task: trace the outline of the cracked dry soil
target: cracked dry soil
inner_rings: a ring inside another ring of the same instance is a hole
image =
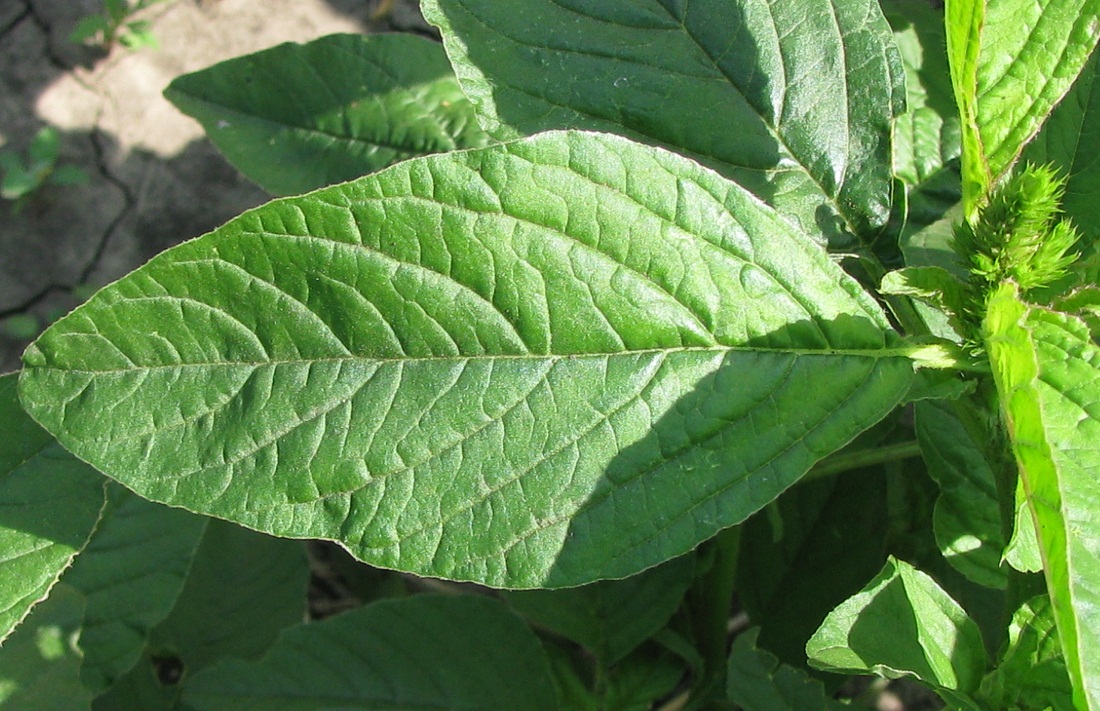
[[[59,164],[78,165],[90,177],[85,185],[43,188],[17,212],[10,201],[0,200],[0,325],[10,317],[30,313],[44,326],[80,303],[80,297],[128,273],[167,247],[205,233],[270,197],[231,167],[204,137],[200,126],[170,105],[160,94],[174,77],[286,41],[304,42],[330,33],[426,29],[413,0],[397,3],[383,20],[372,20],[380,0],[165,0],[136,16],[149,21],[161,48],[130,51],[118,46],[108,51],[72,43],[68,37],[79,20],[102,9],[102,0],[0,0],[0,149],[24,154],[33,136],[44,126],[53,126],[62,138]],[[26,342],[0,326],[0,373],[16,370]]]

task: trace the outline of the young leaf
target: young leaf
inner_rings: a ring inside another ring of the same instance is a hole
[[[854,235],[867,239],[888,220],[891,201],[891,124],[904,105],[904,74],[893,36],[875,0],[773,3],[700,0],[690,3],[662,3],[655,0],[606,0],[598,4],[529,0],[501,3],[496,0],[424,0],[424,17],[440,28],[447,53],[482,125],[498,140],[551,129],[578,128],[611,132],[685,152],[735,180],[799,223],[807,234],[826,236],[833,247],[851,247]]]
[[[103,519],[85,550],[65,576],[64,581],[82,592],[87,601],[80,642],[84,658],[81,668],[81,680],[92,692],[101,693],[132,667],[139,659],[149,631],[164,619],[174,605],[189,570],[195,551],[207,520],[182,510],[151,503],[113,484],[109,489],[109,505]]]
[[[78,671],[80,656],[74,644],[83,610],[83,600],[77,591],[63,583],[55,587],[49,598],[35,608],[24,624],[0,647],[0,707],[28,711],[90,711],[92,698],[90,693],[81,686]]]
[[[778,659],[766,651],[755,648],[758,630],[753,629],[739,635],[733,642],[727,674],[727,698],[745,711],[840,711],[848,707],[832,700],[826,694],[824,686],[820,680],[812,679],[803,671],[780,663]]]
[[[916,429],[928,471],[940,488],[934,515],[935,536],[945,559],[970,579],[985,586],[1003,589],[1007,582],[1006,571],[1000,563],[1005,546],[994,466],[998,459],[990,448],[990,435],[983,418],[968,397],[952,401],[923,401],[916,404]]]
[[[306,588],[309,570],[301,543],[272,538],[216,519],[206,527],[184,585],[169,614],[144,638],[141,662],[96,700],[97,711],[139,709],[146,711],[179,709],[179,697],[197,672],[227,658],[254,659],[270,649],[282,629],[300,622],[305,614]]]
[[[682,157],[613,136],[565,131],[492,147],[410,160],[354,182],[258,208],[204,237],[162,254],[49,328],[26,353],[21,385],[27,408],[75,451],[145,497],[224,518],[277,535],[338,539],[357,557],[380,566],[507,587],[566,586],[630,575],[679,555],[770,502],[815,463],[888,413],[908,391],[914,368],[876,303],[815,244],[742,189]]]
[[[303,45],[287,43],[176,78],[165,91],[165,96],[182,111],[200,121],[212,141],[232,164],[268,191],[278,195],[297,194],[364,175],[413,156],[488,145],[489,139],[476,124],[471,104],[462,93],[439,43],[408,35],[331,35]]]
[[[960,340],[960,334],[968,332],[962,317],[967,305],[966,284],[945,268],[933,266],[913,266],[890,272],[883,277],[880,287],[880,293],[910,296],[927,307],[921,312],[938,314],[938,320],[927,319],[934,335],[954,341]]]
[[[189,680],[182,702],[197,711],[236,711],[277,708],[292,711],[321,708],[443,708],[539,711],[559,708],[546,658],[532,632],[500,602],[481,596],[442,596],[420,595],[398,600],[388,600],[317,623],[287,629],[260,663],[225,660]]]
[[[874,673],[887,678],[913,676],[942,690],[958,692],[953,698],[962,699],[977,690],[985,664],[985,652],[978,628],[957,603],[931,578],[903,561],[890,558],[881,572],[864,590],[841,605],[831,613],[806,646],[811,665],[824,670],[851,673]]]
[[[1050,112],[1070,88],[1087,61],[1100,36],[1096,29],[1100,18],[1100,0],[1053,0],[1041,3],[1024,0],[946,0],[947,44],[955,95],[962,118],[963,154],[963,196],[968,218],[991,187],[1011,168],[1026,143],[1035,135]]]
[[[7,637],[38,601],[43,600],[62,572],[86,545],[103,508],[105,479],[94,470],[65,451],[22,410],[16,395],[16,374],[0,375],[0,562],[0,641]]]
[[[1047,582],[1068,671],[1075,688],[1075,701],[1079,708],[1100,709],[1100,670],[1093,661],[1100,644],[1100,534],[1095,525],[1100,509],[1100,349],[1092,341],[1087,327],[1074,317],[1033,307],[1020,300],[1015,285],[1007,282],[992,295],[983,328],[1008,431],[1035,522]]]
[[[626,579],[598,582],[585,586],[560,590],[532,590],[505,592],[505,599],[514,609],[533,623],[582,644],[607,666],[615,664],[663,626],[675,612],[694,577],[695,559],[689,554]]]
[[[28,148],[28,155],[30,159],[30,165],[34,171],[38,171],[45,167],[51,166],[56,162],[60,149],[60,136],[57,129],[47,125],[37,133]]]

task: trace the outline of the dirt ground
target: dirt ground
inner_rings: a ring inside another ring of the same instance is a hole
[[[398,1],[383,18],[375,17],[380,0],[167,0],[151,6],[135,17],[150,20],[160,49],[129,50],[117,46],[108,53],[72,42],[68,37],[79,20],[102,9],[102,0],[0,0],[0,149],[24,153],[34,135],[45,126],[53,126],[61,136],[61,164],[80,166],[90,178],[85,185],[44,188],[17,212],[9,200],[0,200],[0,373],[16,369],[27,340],[14,333],[16,323],[26,324],[31,314],[42,326],[70,310],[89,292],[124,275],[167,247],[205,233],[246,209],[265,202],[270,196],[236,172],[206,140],[198,123],[180,113],[160,95],[173,77],[286,41],[304,42],[330,33],[426,29],[413,1]]]

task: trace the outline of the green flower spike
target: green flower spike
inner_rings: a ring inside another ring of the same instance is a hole
[[[970,273],[971,306],[980,321],[988,298],[997,285],[1009,280],[1016,283],[1024,296],[1051,285],[1063,276],[1079,255],[1070,251],[1080,238],[1073,225],[1061,216],[1060,205],[1066,181],[1050,166],[1028,165],[994,192],[974,223],[964,222],[955,228],[953,247]]]

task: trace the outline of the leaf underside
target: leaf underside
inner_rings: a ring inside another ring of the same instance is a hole
[[[815,463],[889,412],[905,393],[913,374],[878,306],[811,241],[737,186],[679,156],[609,135],[552,133],[485,149],[416,159],[352,183],[259,207],[213,233],[164,253],[54,325],[27,351],[21,385],[24,403],[67,447],[147,498],[238,522],[279,536],[337,539],[356,556],[375,565],[508,587],[565,586],[633,574],[684,552],[771,501]]]

